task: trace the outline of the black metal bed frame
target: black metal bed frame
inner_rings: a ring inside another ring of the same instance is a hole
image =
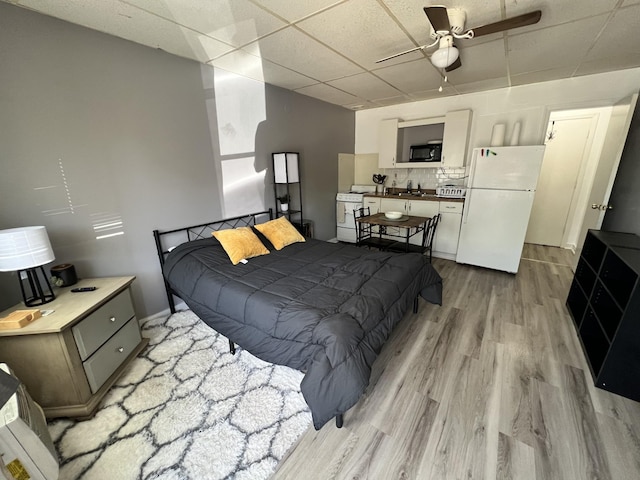
[[[201,239],[210,238],[212,232],[225,229],[246,226],[252,226],[259,222],[258,219],[273,219],[273,211],[271,208],[264,211],[197,225],[165,231],[154,230],[153,234],[160,263],[161,269],[163,269],[166,257],[172,249],[165,246],[165,238],[174,236],[177,241],[172,243],[176,246],[185,242],[186,235],[186,242]],[[171,313],[176,313],[174,296],[180,298],[177,293],[173,291],[163,275],[164,284]],[[340,429],[343,425],[343,413],[336,415],[336,426]],[[415,297],[413,307],[413,312],[417,314],[418,308],[418,297]],[[235,354],[235,344],[229,339],[229,345],[231,354]]]
[[[186,236],[186,242],[202,239],[211,237],[212,232],[221,230],[247,226],[252,226],[256,224],[259,217],[268,216],[269,221],[273,219],[273,211],[271,208],[265,211],[254,213],[217,221],[165,231],[153,230],[153,234],[161,269],[163,270],[166,257],[172,249],[172,247],[165,247],[163,240],[166,236],[176,237],[178,241],[173,247],[185,242],[183,234]],[[166,280],[163,274],[163,280],[171,314],[176,313],[174,296],[180,298],[178,294],[174,291]],[[234,342],[229,339],[229,347],[231,355],[235,355],[236,351]]]

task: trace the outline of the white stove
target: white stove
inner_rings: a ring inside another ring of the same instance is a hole
[[[363,202],[363,198],[365,193],[376,193],[376,185],[352,185],[350,192],[338,192],[336,198],[337,201],[348,202]]]
[[[350,192],[339,192],[336,197],[337,237],[338,240],[352,243],[356,243],[356,236],[355,223],[353,211],[363,206],[363,198],[365,193],[376,193],[376,185],[352,185]]]

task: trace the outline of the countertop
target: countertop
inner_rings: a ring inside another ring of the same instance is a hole
[[[389,188],[387,194],[373,193],[368,193],[364,194],[364,197],[389,198],[402,199],[421,200],[428,201],[440,201],[449,202],[464,203],[464,198],[437,197],[435,189],[423,189],[419,195],[416,190],[410,193],[405,189],[395,189]],[[388,193],[390,189],[391,193]]]

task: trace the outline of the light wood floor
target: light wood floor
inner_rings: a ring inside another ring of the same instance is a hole
[[[395,330],[376,363],[370,386],[358,404],[346,413],[344,427],[338,430],[332,422],[318,432],[311,427],[280,464],[273,479],[474,479],[556,479],[640,479],[640,404],[595,388],[564,301],[573,275],[568,265],[572,257],[559,249],[531,246],[526,247],[517,276],[434,258],[434,265],[444,279],[444,299],[442,308],[421,301],[418,315],[408,314]]]

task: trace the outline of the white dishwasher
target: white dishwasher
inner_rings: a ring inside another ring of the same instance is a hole
[[[361,208],[363,205],[363,198],[365,193],[373,193],[377,190],[375,185],[352,185],[350,192],[337,192],[336,201],[337,237],[338,241],[356,243],[356,234],[354,214],[354,210]]]

